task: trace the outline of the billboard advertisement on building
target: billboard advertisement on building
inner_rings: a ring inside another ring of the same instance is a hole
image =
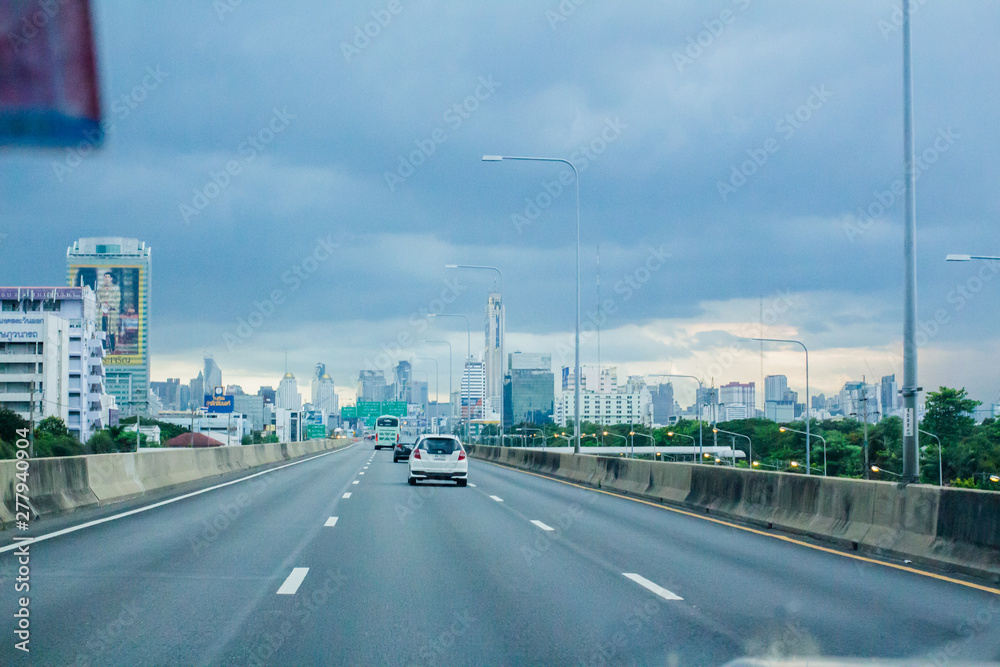
[[[75,286],[85,285],[96,291],[99,325],[106,334],[104,343],[105,349],[104,365],[109,366],[138,366],[143,364],[143,352],[146,333],[146,315],[142,298],[145,288],[145,272],[143,267],[79,265],[70,265],[69,270],[71,284]]]

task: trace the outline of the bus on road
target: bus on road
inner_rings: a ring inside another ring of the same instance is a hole
[[[374,449],[378,450],[384,447],[391,449],[395,447],[400,437],[400,421],[398,417],[389,415],[384,415],[377,418],[375,429],[375,444]]]

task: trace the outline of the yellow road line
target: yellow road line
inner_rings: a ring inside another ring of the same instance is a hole
[[[643,504],[676,513],[730,527],[763,536],[768,537],[820,551],[864,562],[875,564],[932,578],[999,595],[1000,589],[985,586],[926,571],[874,559],[808,543],[797,539],[760,530],[657,503],[579,484],[506,465],[481,459],[476,460],[507,469],[580,488]]]

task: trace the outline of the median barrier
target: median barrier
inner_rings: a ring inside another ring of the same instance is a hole
[[[479,446],[471,446],[470,456],[612,491],[681,506],[700,512],[832,543],[843,548],[960,572],[1000,583],[1000,493],[863,480],[733,468]]]
[[[168,448],[131,453],[102,454],[86,456],[28,459],[28,493],[20,495],[27,497],[34,515],[45,515],[70,511],[81,507],[106,504],[136,498],[150,491],[161,490],[189,482],[275,463],[315,452],[340,449],[352,443],[350,439],[323,439],[305,443],[271,444],[205,448]],[[6,528],[16,521],[17,459],[0,460],[0,523]]]
[[[86,456],[29,459],[28,480],[27,484],[29,492],[25,494],[33,511],[38,515],[67,511],[96,503],[97,499],[89,486]]]

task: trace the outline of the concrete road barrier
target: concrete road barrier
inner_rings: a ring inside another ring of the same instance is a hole
[[[471,445],[469,451],[472,457],[642,498],[682,506],[698,512],[825,541],[845,549],[913,562],[1000,582],[1000,493],[911,484],[906,486],[893,483],[687,464]]]
[[[148,492],[237,471],[250,469],[322,451],[340,449],[355,441],[348,439],[328,439],[286,444],[272,444],[190,449],[174,448],[139,452],[36,459],[28,459],[28,498],[34,515],[39,516],[71,511],[81,507],[106,504],[136,498]],[[16,460],[0,460],[0,521],[5,529],[15,522],[17,476]]]

